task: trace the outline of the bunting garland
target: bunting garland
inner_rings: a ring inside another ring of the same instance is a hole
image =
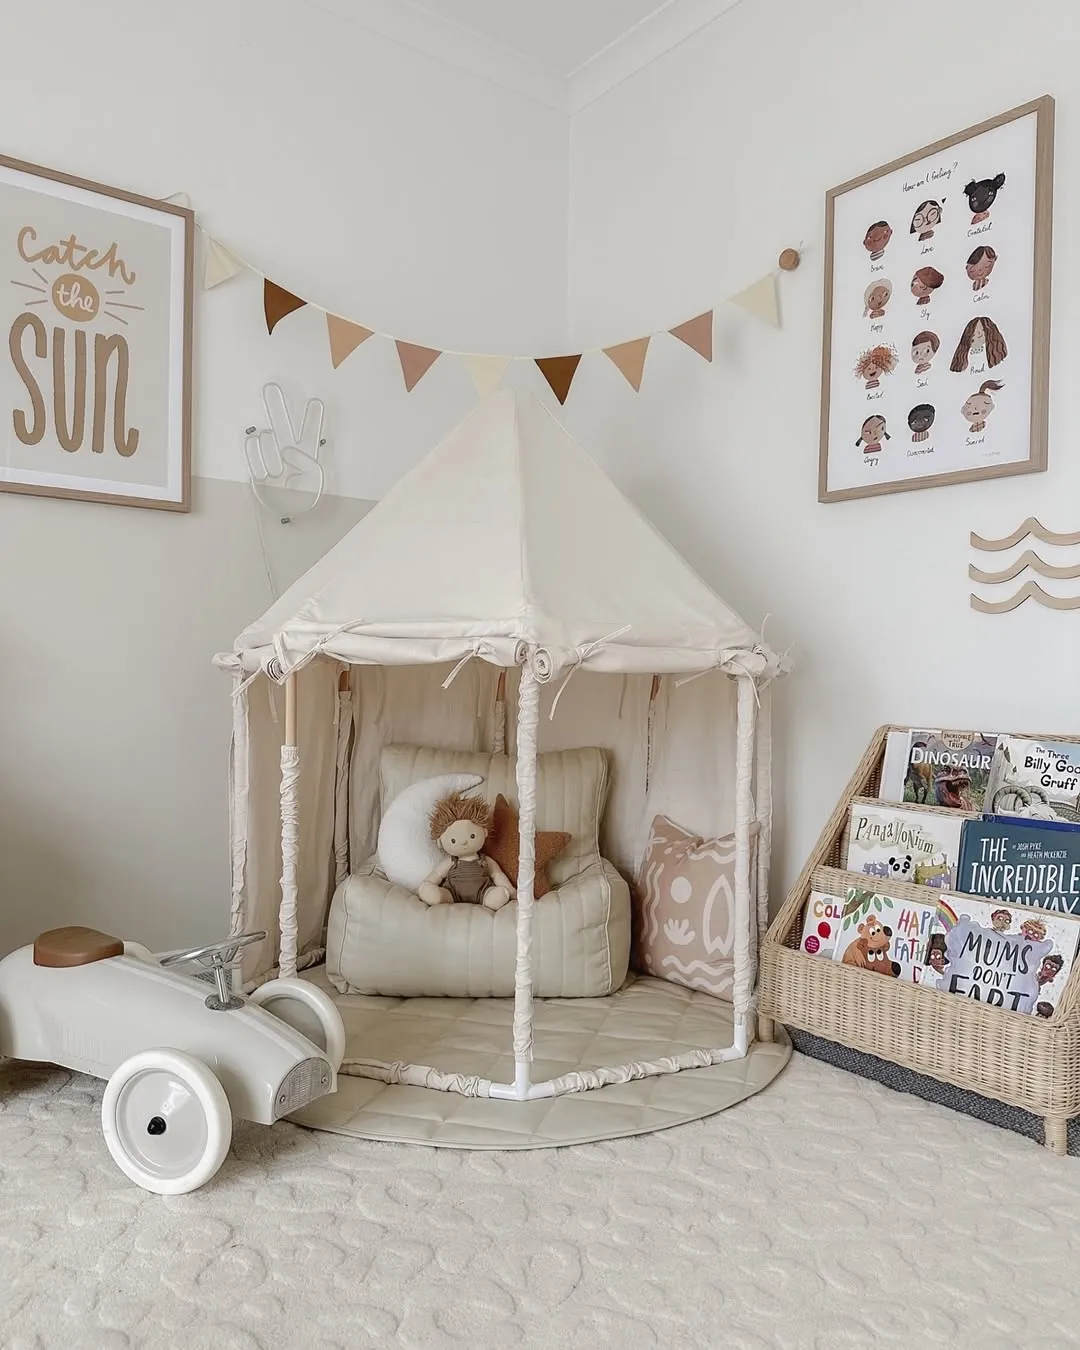
[[[274,329],[281,319],[306,305],[306,301],[281,287],[267,278],[264,278],[264,312],[268,333],[272,335]]]
[[[411,391],[442,353],[440,350],[409,343],[396,339],[395,342],[407,392]]]
[[[336,369],[362,343],[368,338],[374,335],[375,331],[328,313],[326,318],[332,366]]]
[[[644,365],[651,337],[645,337],[602,349],[635,391],[639,392],[644,370]]]
[[[535,358],[446,351],[400,340],[313,305],[325,315],[331,365],[336,370],[370,337],[389,338],[394,341],[406,391],[411,392],[441,356],[450,355],[459,359],[481,398],[497,390],[512,363],[526,361],[536,366],[560,404],[565,404],[585,352]],[[204,243],[202,289],[210,290],[247,270],[262,276],[264,317],[268,334],[272,334],[279,323],[298,310],[309,306],[309,302],[261,274],[231,249],[200,229]],[[605,355],[635,392],[640,391],[653,333],[627,341],[597,349]],[[729,298],[731,302],[777,329],[781,327],[775,270]],[[708,362],[713,362],[714,309],[710,309],[665,331]],[[798,266],[799,252],[786,249],[780,260],[781,270],[792,271]]]
[[[677,338],[699,354],[707,361],[711,363],[713,358],[713,311],[710,310],[669,330],[670,334]]]
[[[564,405],[581,359],[581,354],[544,358],[536,358],[535,362],[561,405]]]

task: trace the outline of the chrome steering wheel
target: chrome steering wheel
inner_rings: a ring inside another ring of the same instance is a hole
[[[232,1010],[243,1006],[243,1000],[232,993],[229,986],[227,967],[231,964],[239,950],[267,937],[267,933],[261,930],[235,936],[221,942],[173,953],[160,959],[158,964],[164,968],[182,964],[193,963],[213,972],[217,993],[206,998],[206,1006],[215,1011]]]

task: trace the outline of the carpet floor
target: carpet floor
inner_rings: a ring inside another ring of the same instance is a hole
[[[646,1136],[530,1153],[468,1152],[368,1142],[286,1126],[238,1125],[231,1154],[213,1183],[187,1197],[159,1198],[134,1188],[112,1164],[99,1132],[100,1083],[64,1071],[17,1065],[0,1067],[0,1344],[7,1350],[288,1350],[405,1347],[409,1350],[859,1350],[947,1346],[952,1350],[1074,1350],[1080,1338],[1080,1174],[1076,1160],[1055,1157],[1026,1139],[798,1055],[769,1089],[720,1115]]]

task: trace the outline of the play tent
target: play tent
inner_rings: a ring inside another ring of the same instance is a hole
[[[514,743],[521,833],[511,1082],[462,1081],[421,1065],[394,1065],[395,1080],[522,1101],[552,1095],[551,1082],[533,1082],[532,919],[536,760],[538,750],[557,743],[564,718],[577,744],[604,744],[615,762],[604,851],[627,873],[641,854],[649,809],[676,800],[710,816],[698,828],[735,828],[734,1033],[732,1043],[686,1058],[626,1067],[624,1079],[744,1056],[750,1035],[757,934],[764,927],[770,840],[769,685],[783,664],[622,495],[538,400],[502,391],[486,399],[320,561],[238,637],[231,653],[216,659],[234,675],[232,776],[232,931],[266,927],[274,936],[248,954],[243,974],[249,984],[307,967],[322,959],[328,907],[335,887],[372,850],[378,823],[374,783],[381,746],[396,741],[490,750]],[[575,1075],[574,1087],[600,1086],[610,1075]]]

